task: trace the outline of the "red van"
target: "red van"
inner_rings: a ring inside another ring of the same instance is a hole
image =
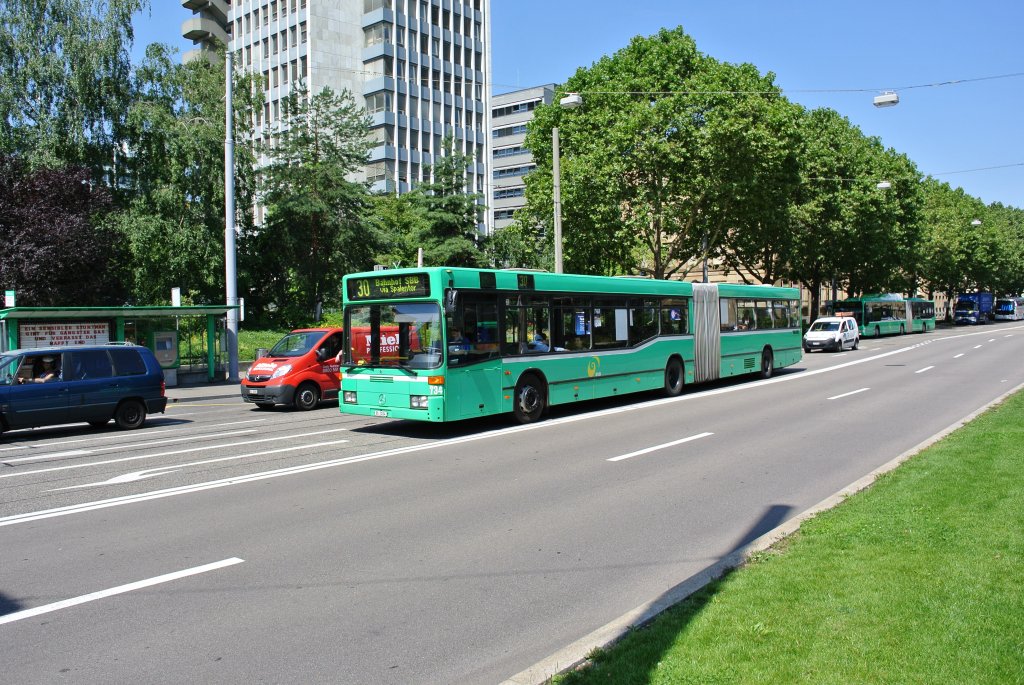
[[[268,409],[278,404],[291,405],[300,410],[314,409],[322,399],[336,399],[340,390],[339,366],[335,359],[343,344],[343,328],[294,329],[278,342],[267,354],[254,362],[241,382],[241,394],[244,401],[254,403],[260,408]]]

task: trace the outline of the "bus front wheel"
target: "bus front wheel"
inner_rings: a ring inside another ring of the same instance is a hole
[[[880,328],[877,326],[875,326],[874,331],[874,336],[875,338],[879,338],[881,334],[880,333]]]
[[[772,377],[774,373],[774,363],[772,350],[766,347],[763,351],[762,355],[760,377],[764,379],[767,379]]]
[[[540,419],[546,406],[545,390],[543,382],[536,376],[531,374],[525,374],[518,382],[515,389],[513,411],[518,422],[524,424],[532,423]]]
[[[684,385],[684,368],[682,362],[677,358],[673,357],[668,362],[665,370],[664,383],[664,394],[669,397],[674,397],[678,396],[682,393]]]

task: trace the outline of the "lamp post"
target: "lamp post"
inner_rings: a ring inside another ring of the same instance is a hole
[[[561,203],[560,176],[560,149],[559,130],[556,125],[552,130],[552,141],[553,163],[552,171],[553,177],[554,232],[555,266],[555,273],[563,273],[562,230]],[[558,102],[563,109],[574,109],[582,105],[582,97],[577,93],[568,93]]]

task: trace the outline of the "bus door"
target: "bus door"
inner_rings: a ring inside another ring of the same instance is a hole
[[[466,292],[460,299],[454,312],[446,314],[446,348],[447,372],[445,381],[446,419],[470,418],[498,413],[502,410],[502,365],[499,351],[497,303],[493,295],[488,297]]]

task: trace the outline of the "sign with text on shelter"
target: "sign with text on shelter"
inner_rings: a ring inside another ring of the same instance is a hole
[[[91,344],[104,344],[110,342],[110,325],[105,322],[32,323],[31,323],[23,323],[19,325],[20,348],[29,349],[51,346],[61,346]]]

